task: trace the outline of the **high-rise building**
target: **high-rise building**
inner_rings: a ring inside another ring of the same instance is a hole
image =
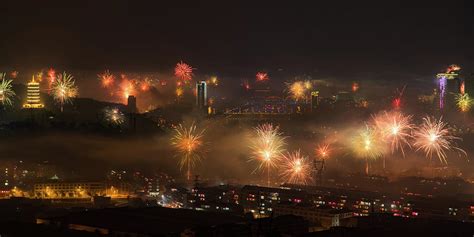
[[[201,81],[196,83],[196,104],[198,107],[199,108],[205,108],[207,105],[207,85],[205,81]]]
[[[131,95],[128,96],[127,108],[127,112],[130,113],[137,113],[137,101],[135,96]]]
[[[439,108],[444,109],[446,101],[447,103],[452,104],[454,100],[455,95],[460,93],[463,94],[465,93],[465,83],[462,77],[460,72],[461,68],[458,66],[453,64],[448,67],[445,72],[436,74],[438,80],[439,92]]]
[[[23,108],[34,109],[44,108],[44,104],[41,103],[40,96],[40,86],[39,82],[35,81],[35,77],[33,76],[31,81],[27,83],[27,100],[25,104],[24,103]]]

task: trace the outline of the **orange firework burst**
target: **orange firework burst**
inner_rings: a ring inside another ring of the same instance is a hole
[[[219,81],[217,77],[218,76],[214,76],[210,77],[207,81],[206,79],[206,82],[208,85],[217,86],[219,85]]]
[[[324,160],[325,159],[329,158],[331,150],[330,148],[330,144],[322,144],[324,145],[319,145],[316,149],[316,154],[319,158]]]
[[[276,167],[277,163],[280,159],[283,151],[284,151],[285,141],[286,138],[281,135],[283,134],[279,132],[279,128],[274,126],[271,124],[264,124],[258,126],[254,129],[255,133],[251,140],[251,144],[250,147],[253,151],[252,160],[256,160],[260,162],[259,166],[258,166],[254,172],[257,170],[263,170],[265,167],[267,170],[267,184],[269,184],[270,169]]]
[[[147,78],[144,79],[139,82],[140,86],[140,89],[143,91],[148,91],[153,84],[153,81],[147,77]]]
[[[377,116],[373,117],[374,124],[381,137],[391,145],[391,151],[393,154],[396,150],[400,150],[404,157],[405,156],[404,145],[411,147],[409,141],[414,126],[411,122],[412,116],[404,116],[401,112],[395,111],[393,112],[385,112]]]
[[[202,159],[205,153],[204,146],[203,138],[205,130],[198,130],[194,122],[189,128],[185,127],[181,124],[174,130],[174,135],[171,139],[171,143],[178,152],[180,157],[179,163],[180,169],[187,168],[187,179],[190,180],[191,170],[195,165],[195,164]]]
[[[113,84],[115,79],[114,75],[109,72],[109,70],[106,70],[104,73],[100,74],[97,75],[99,80],[100,80],[102,87],[107,88],[111,87]]]
[[[357,82],[353,82],[352,85],[352,92],[357,92],[359,89],[359,84]]]
[[[176,88],[175,93],[178,98],[180,98],[183,94],[184,92],[182,88],[181,87],[177,87],[179,88]]]
[[[301,81],[295,81],[291,83],[286,83],[287,87],[287,90],[291,97],[292,98],[296,101],[304,100],[306,97],[307,90],[305,84],[305,82]]]
[[[182,62],[177,63],[176,67],[175,68],[175,76],[185,82],[189,82],[192,78],[193,76],[193,72],[194,68],[193,68],[189,65],[181,61]]]
[[[292,153],[288,153],[283,157],[284,161],[282,166],[282,170],[281,177],[287,181],[285,182],[296,184],[307,184],[311,179],[311,175],[312,167],[311,163],[307,157],[302,155],[299,150]]]
[[[136,91],[135,90],[135,85],[134,81],[130,80],[125,77],[124,77],[121,82],[120,85],[120,94],[124,97],[122,98],[127,99],[130,95],[134,95]]]
[[[433,155],[436,155],[441,163],[448,164],[446,151],[451,151],[455,150],[464,154],[466,154],[466,152],[456,146],[455,141],[462,139],[451,135],[451,134],[447,126],[447,123],[443,122],[441,118],[439,120],[430,118],[431,117],[425,117],[422,124],[416,129],[413,135],[415,140],[414,144],[413,144],[417,151],[420,150],[424,151],[427,158],[432,159]]]
[[[263,72],[258,72],[256,75],[256,81],[259,82],[268,81],[269,79],[269,77],[267,73]]]

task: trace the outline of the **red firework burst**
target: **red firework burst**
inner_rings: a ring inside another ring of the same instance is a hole
[[[184,81],[187,82],[191,80],[193,76],[193,72],[194,68],[193,68],[189,65],[181,61],[181,62],[178,63],[175,68],[175,76]]]
[[[56,71],[52,68],[50,68],[47,73],[50,86],[55,80],[56,78]]]
[[[102,87],[106,88],[111,87],[114,82],[114,80],[115,78],[113,74],[111,74],[107,69],[104,73],[100,74],[98,74],[98,79],[100,80]]]
[[[256,75],[256,81],[260,82],[269,80],[268,74],[264,72],[258,72]]]

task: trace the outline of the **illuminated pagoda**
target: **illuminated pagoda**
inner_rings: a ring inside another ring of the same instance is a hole
[[[32,109],[37,109],[44,108],[44,104],[41,103],[40,96],[40,86],[39,82],[35,81],[35,77],[33,76],[31,81],[27,83],[27,100],[25,104],[24,103],[23,108]]]

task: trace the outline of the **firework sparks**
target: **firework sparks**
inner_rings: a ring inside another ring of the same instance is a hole
[[[399,112],[394,112],[385,112],[377,116],[373,117],[374,123],[377,130],[380,134],[382,138],[390,144],[391,148],[391,152],[393,153],[397,150],[400,150],[405,157],[404,147],[405,145],[411,147],[409,141],[411,137],[411,133],[415,125],[411,124],[412,116],[406,116]]]
[[[269,77],[267,73],[263,72],[258,72],[256,75],[256,81],[259,82],[268,81],[269,79]]]
[[[368,126],[359,132],[356,136],[352,143],[353,151],[356,156],[365,159],[366,165],[365,172],[369,175],[369,159],[374,160],[380,158],[385,152],[385,145],[377,136],[376,130]]]
[[[465,94],[460,94],[456,95],[456,101],[458,108],[461,112],[465,112],[469,111],[472,105],[473,101],[469,96],[467,93],[463,93]]]
[[[182,62],[177,63],[176,67],[175,68],[175,76],[185,82],[189,82],[192,78],[193,76],[193,72],[194,68],[193,68],[189,65],[181,61]]]
[[[174,135],[171,140],[171,143],[175,149],[179,152],[180,156],[179,165],[181,169],[186,168],[187,170],[187,179],[190,180],[191,171],[194,167],[198,161],[202,160],[205,152],[203,138],[205,130],[198,130],[196,125],[192,124],[189,128],[185,127],[181,124],[174,130]]]
[[[352,85],[352,92],[357,92],[359,89],[359,84],[357,82],[353,82]]]
[[[52,85],[51,89],[51,93],[56,102],[58,102],[61,106],[61,111],[63,111],[63,105],[66,103],[70,103],[72,99],[73,98],[77,97],[78,92],[78,88],[75,86],[75,82],[73,76],[65,72],[62,74],[60,74]]]
[[[1,73],[0,76],[0,101],[3,106],[7,105],[11,106],[13,104],[12,99],[13,96],[15,96],[15,93],[12,88],[12,80],[7,80],[5,76],[5,73]]]
[[[380,157],[384,154],[384,147],[381,143],[379,138],[378,140],[376,130],[368,126],[366,128],[361,131],[356,137],[353,141],[353,149],[355,153],[358,157],[369,159],[376,159]]]
[[[452,135],[451,134],[447,126],[447,123],[443,122],[441,118],[439,120],[430,118],[431,117],[425,117],[422,124],[416,129],[413,136],[415,140],[414,144],[413,144],[417,151],[422,150],[425,154],[427,158],[432,159],[433,155],[436,155],[441,163],[447,164],[447,156],[446,152],[455,150],[460,152],[466,154],[466,152],[460,148],[456,147],[455,141],[461,139]]]
[[[35,79],[39,81],[40,83],[42,81],[43,77],[43,72],[41,71],[37,73],[36,74]]]
[[[135,85],[134,81],[130,80],[125,77],[124,76],[120,84],[120,90],[119,94],[122,95],[125,100],[131,95],[134,95],[136,91],[135,90]]]
[[[291,97],[292,98],[296,101],[299,101],[305,99],[307,90],[303,81],[294,81],[296,82],[288,83],[287,84],[287,90]]]
[[[446,92],[446,88],[447,80],[446,76],[443,76],[439,78],[439,94],[440,92],[439,101],[439,108],[442,109],[444,108],[444,101]]]
[[[311,179],[311,175],[312,167],[311,163],[307,157],[302,155],[299,150],[292,153],[288,153],[283,156],[284,161],[282,167],[283,170],[280,176],[287,181],[285,182],[296,184],[307,184]]]
[[[244,90],[248,91],[250,88],[250,84],[248,80],[244,80],[241,84],[244,89]]]
[[[120,125],[125,121],[125,117],[123,113],[117,108],[105,108],[104,111],[104,116],[106,121],[111,124],[116,125]]]
[[[147,77],[147,78],[144,79],[140,81],[140,88],[142,91],[146,91],[150,90],[150,86],[151,88],[153,84],[153,80],[152,80]]]
[[[178,99],[181,98],[184,92],[184,91],[181,87],[177,87],[179,88],[176,88],[175,93]]]
[[[50,89],[51,87],[51,86],[54,82],[56,79],[56,71],[52,68],[50,68],[47,73],[48,81]]]
[[[217,77],[218,76],[213,76],[209,78],[206,82],[208,85],[217,86],[219,85],[219,81]]]
[[[322,144],[324,145],[319,145],[316,149],[316,155],[321,159],[327,159],[330,155],[331,150],[330,148],[330,144]]]
[[[267,172],[267,184],[269,184],[270,169],[276,167],[277,163],[280,159],[285,145],[285,139],[280,132],[278,127],[276,127],[271,124],[264,124],[257,126],[254,130],[255,136],[252,138],[251,143],[252,155],[251,159],[259,161],[260,163],[256,170],[262,170],[266,168]]]
[[[104,73],[100,74],[97,75],[100,82],[101,82],[101,86],[104,88],[108,88],[112,86],[114,82],[115,78],[113,74],[111,74],[109,70],[106,70]]]
[[[309,80],[305,80],[303,83],[305,90],[311,90],[313,87],[313,85],[311,81]]]
[[[400,109],[401,105],[401,98],[395,98],[392,102],[393,107],[396,109]]]

